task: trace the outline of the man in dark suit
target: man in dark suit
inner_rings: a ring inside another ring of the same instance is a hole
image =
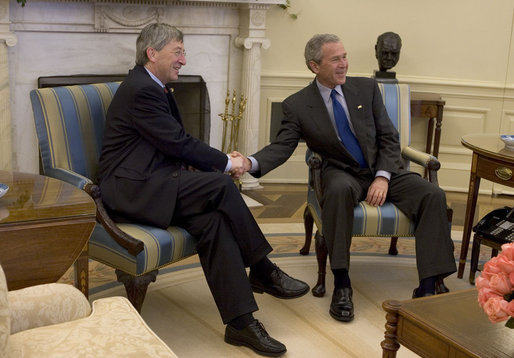
[[[231,172],[237,176],[243,165],[242,158],[225,154],[186,133],[172,93],[164,85],[178,78],[179,70],[186,62],[182,32],[169,25],[160,23],[147,25],[139,35],[136,44],[136,65],[130,72],[117,91],[108,110],[98,176],[105,204],[119,220],[134,220],[164,228],[171,224],[181,226],[198,238],[197,250],[206,279],[226,328],[225,341],[230,344],[247,346],[260,354],[278,356],[286,352],[286,347],[268,335],[263,326],[251,314],[258,309],[252,292],[265,292],[280,298],[293,298],[303,296],[308,290],[308,285],[287,275],[267,258],[267,254],[272,250],[243,200],[231,177],[223,172]],[[198,170],[192,171],[186,170],[190,165]],[[249,279],[245,267],[251,267]]]
[[[403,169],[398,134],[387,114],[375,79],[346,77],[348,65],[347,52],[337,35],[315,35],[306,45],[305,58],[308,68],[316,75],[316,79],[308,86],[284,100],[282,106],[284,115],[278,135],[273,142],[245,160],[245,169],[258,178],[285,162],[294,151],[300,139],[304,139],[308,147],[322,156],[323,196],[321,203],[322,207],[323,232],[326,239],[335,286],[329,311],[332,317],[341,321],[351,321],[354,316],[351,282],[349,277],[350,251],[354,206],[363,199],[373,206],[382,205],[387,198],[409,217],[417,222],[416,233],[416,254],[420,283],[412,295],[418,297],[434,294],[436,280],[455,272],[456,268],[448,221],[445,193],[436,186],[423,179],[417,174]]]

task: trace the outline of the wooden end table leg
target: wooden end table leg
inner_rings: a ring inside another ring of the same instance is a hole
[[[478,154],[473,153],[469,188],[466,209],[461,248],[457,277],[462,279],[466,262],[472,228],[479,188],[481,178],[477,174]]]
[[[81,291],[85,296],[88,299],[88,288],[89,290],[88,281],[88,245],[86,244],[74,264],[75,280],[75,287]]]
[[[387,312],[386,317],[386,321],[385,328],[386,328],[384,341],[381,342],[381,346],[383,350],[383,358],[395,358],[400,345],[397,340],[398,309],[399,309],[401,305],[399,301],[392,300],[388,300],[383,303],[382,308]]]
[[[476,272],[478,269],[479,254],[480,252],[481,237],[477,234],[474,235],[474,236],[472,248],[472,253],[471,257],[470,266],[469,283],[472,285],[476,284],[475,283],[475,278]]]

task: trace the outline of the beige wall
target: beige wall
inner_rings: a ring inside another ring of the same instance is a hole
[[[446,102],[442,131],[440,158],[443,167],[440,172],[440,183],[447,190],[466,191],[468,185],[471,153],[460,144],[460,137],[469,132],[514,133],[514,54],[513,31],[514,0],[434,0],[429,2],[420,0],[390,0],[386,2],[353,0],[292,0],[291,12],[299,15],[295,21],[284,11],[276,6],[267,13],[267,34],[272,46],[262,54],[261,116],[260,145],[266,145],[271,101],[279,101],[306,85],[313,77],[304,64],[303,51],[306,41],[315,33],[335,33],[341,37],[349,54],[349,75],[370,76],[377,67],[374,51],[377,35],[387,31],[394,31],[401,36],[403,44],[399,64],[394,68],[400,81],[411,85],[411,91],[439,93]],[[300,147],[295,155],[282,167],[264,177],[261,181],[306,182],[306,169],[303,160],[304,147]],[[416,118],[413,122],[413,145],[423,149],[427,123]],[[485,181],[481,185],[482,192],[491,192],[492,184]],[[497,193],[506,192],[506,188],[495,185],[493,190]]]

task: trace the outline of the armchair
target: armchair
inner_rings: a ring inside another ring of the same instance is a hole
[[[99,299],[93,302],[92,310],[88,301],[80,291],[70,285],[55,283],[38,285],[8,292],[4,273],[0,265],[0,357],[48,357],[152,357],[171,358],[176,356],[171,350],[146,324],[127,299],[123,297],[112,297]]]
[[[315,247],[318,264],[318,276],[317,283],[312,289],[313,296],[322,297],[325,293],[326,262],[328,253],[322,227],[320,199],[322,195],[321,183],[323,179],[321,174],[322,158],[317,154],[308,149],[306,155],[306,161],[309,167],[309,177],[307,199],[307,205],[304,211],[305,242],[300,253],[306,256],[309,252],[312,238],[313,224],[316,224],[317,230],[315,237]],[[387,112],[399,133],[402,150],[402,157],[407,167],[410,160],[424,167],[428,172],[428,180],[437,185],[437,172],[440,167],[439,161],[433,156],[410,147],[410,90],[408,84],[389,84],[379,83],[379,88],[381,92]],[[389,202],[379,207],[373,207],[362,201],[354,208],[353,236],[370,237],[391,237],[389,255],[398,255],[397,244],[398,237],[410,237],[414,236],[415,223],[409,220],[396,206]],[[448,291],[441,279],[437,284],[436,291],[440,293]],[[448,217],[451,224],[452,210],[448,208]]]
[[[111,219],[102,202],[100,189],[96,184],[97,167],[102,145],[103,132],[106,112],[114,94],[119,86],[119,82],[103,83],[55,87],[32,90],[30,94],[41,158],[41,166],[42,174],[59,179],[81,188],[91,195],[97,206],[97,223],[88,243],[87,255],[82,255],[75,265],[76,281],[83,293],[87,296],[88,286],[88,257],[103,263],[114,268],[119,281],[125,285],[127,296],[136,309],[140,312],[148,285],[155,281],[159,268],[195,254],[196,239],[185,230],[179,227],[170,226],[166,230],[136,223],[116,223]]]

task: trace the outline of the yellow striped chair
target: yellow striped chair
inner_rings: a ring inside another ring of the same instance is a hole
[[[101,149],[106,111],[120,83],[116,82],[55,87],[32,90],[30,94],[41,157],[42,174],[63,180],[88,192],[93,198],[97,206],[97,224],[89,240],[87,255],[92,259],[103,263],[116,269],[117,279],[125,285],[128,297],[136,309],[140,311],[149,284],[155,280],[159,268],[195,254],[196,239],[180,227],[170,227],[165,230],[135,223],[114,223],[109,217],[102,203],[99,189],[96,184],[97,166]],[[88,281],[87,256],[83,255],[76,265],[76,279],[78,287],[88,296]]]
[[[388,114],[399,133],[402,150],[402,156],[407,166],[410,161],[414,162],[426,168],[428,172],[428,179],[437,185],[437,171],[440,167],[439,161],[433,156],[410,147],[410,90],[408,84],[389,84],[379,83],[379,87]],[[389,255],[397,255],[398,252],[396,248],[398,237],[410,237],[414,236],[415,223],[410,221],[396,206],[389,202],[379,207],[373,207],[362,201],[354,208],[353,236],[370,237],[391,237]],[[306,155],[306,160],[309,167],[309,181],[307,199],[307,205],[304,212],[304,223],[306,235],[304,247],[299,252],[304,255],[309,254],[312,238],[313,226],[315,222],[317,229],[315,236],[315,246],[318,263],[318,281],[312,290],[313,296],[322,297],[325,293],[325,285],[327,250],[323,232],[319,199],[322,195],[321,188],[321,157],[308,149]],[[437,292],[447,292],[443,282],[438,282]],[[448,216],[451,222],[452,211],[448,208]]]

